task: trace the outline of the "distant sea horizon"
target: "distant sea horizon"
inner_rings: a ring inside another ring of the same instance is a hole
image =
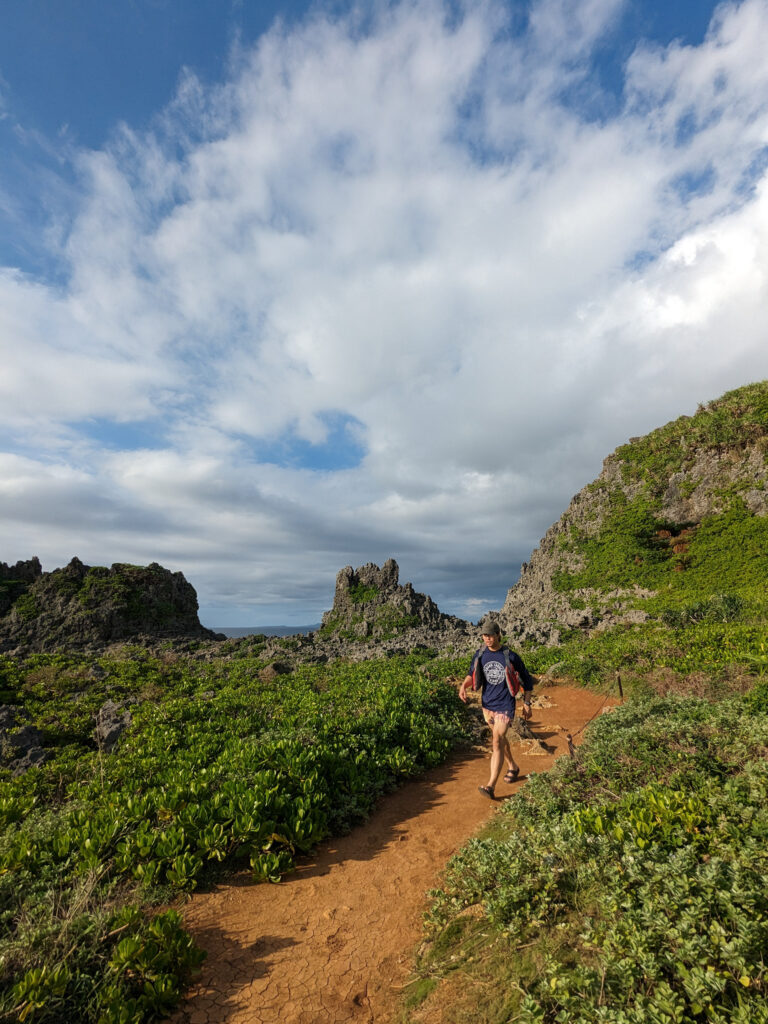
[[[316,624],[292,626],[264,626],[242,627],[209,627],[215,632],[221,633],[230,638],[242,638],[250,635],[283,636],[288,636],[313,632],[320,628],[321,622]]]

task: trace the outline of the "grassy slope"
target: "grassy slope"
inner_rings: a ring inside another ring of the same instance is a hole
[[[565,594],[586,586],[601,592],[638,586],[655,592],[652,598],[638,598],[635,604],[649,614],[649,622],[587,637],[575,629],[561,647],[528,652],[532,667],[541,672],[554,662],[562,662],[562,673],[585,682],[607,679],[618,669],[631,681],[647,680],[654,671],[668,679],[672,674],[702,684],[702,672],[713,684],[768,663],[768,598],[764,581],[768,578],[768,517],[753,515],[743,498],[745,488],[756,486],[754,479],[739,479],[709,496],[713,510],[699,523],[690,525],[683,535],[683,524],[670,524],[664,519],[662,497],[671,475],[691,468],[697,454],[712,451],[738,460],[744,451],[756,445],[768,463],[768,381],[732,391],[690,417],[683,417],[618,450],[623,480],[640,490],[631,501],[618,484],[608,496],[608,513],[597,535],[571,533],[563,542],[583,559],[583,568],[577,573],[560,572],[554,583]]]
[[[472,843],[451,863],[428,917],[428,938],[406,1001],[403,1019],[538,1024],[768,1022],[768,903],[764,882],[768,869],[768,680],[768,600],[768,518],[752,515],[743,500],[743,482],[723,489],[717,496],[717,509],[686,536],[687,551],[674,553],[659,530],[680,531],[661,517],[661,497],[671,474],[689,467],[697,450],[740,452],[756,444],[768,453],[768,382],[731,392],[690,418],[682,418],[619,450],[625,482],[642,485],[631,502],[619,488],[609,496],[610,513],[597,536],[571,535],[566,543],[582,557],[582,571],[555,580],[564,593],[588,586],[603,592],[636,584],[657,593],[638,604],[649,613],[650,621],[587,636],[576,630],[561,647],[524,651],[526,662],[539,673],[557,662],[557,674],[597,686],[613,686],[618,671],[633,698],[619,711],[594,723],[577,758],[530,782],[521,797],[505,805],[485,835]]]

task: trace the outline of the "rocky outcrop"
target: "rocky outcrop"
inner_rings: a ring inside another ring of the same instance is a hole
[[[588,531],[598,528],[602,513],[600,497],[586,488],[575,496],[566,512],[547,532],[528,563],[522,563],[519,581],[509,590],[498,618],[504,632],[509,638],[525,643],[557,645],[564,630],[577,628],[586,631],[618,624],[645,621],[647,613],[629,606],[632,600],[651,596],[651,592],[638,587],[627,590],[612,590],[598,593],[593,589],[579,588],[566,595],[556,590],[552,580],[562,571],[577,571],[581,567],[578,559],[561,544],[572,528]]]
[[[643,622],[648,616],[638,605],[638,600],[653,595],[639,586],[618,589],[583,588],[560,592],[555,585],[559,573],[578,573],[583,567],[583,557],[573,539],[599,536],[611,506],[619,493],[629,504],[641,497],[647,500],[657,524],[654,542],[667,550],[673,569],[684,572],[687,550],[698,525],[706,518],[724,513],[734,500],[742,502],[753,516],[768,516],[768,434],[762,413],[752,416],[740,436],[738,422],[730,421],[731,435],[728,443],[710,439],[708,443],[687,443],[686,432],[697,438],[707,435],[707,417],[723,416],[723,405],[742,392],[734,392],[700,410],[695,417],[684,417],[642,438],[634,438],[605,459],[601,475],[573,498],[567,510],[545,535],[529,561],[522,566],[519,580],[509,591],[498,618],[509,637],[538,644],[557,644],[565,629],[602,630],[617,624]],[[765,386],[752,385],[742,391],[768,390]]]
[[[12,566],[0,561],[0,617],[4,616],[10,609],[13,604],[42,574],[42,568],[38,557],[25,561],[20,561]]]
[[[678,524],[697,523],[711,513],[724,511],[729,491],[735,487],[748,508],[754,515],[763,516],[768,515],[768,470],[765,447],[759,443],[748,447],[724,451],[703,450],[695,452],[691,463],[685,469],[670,475],[664,494],[662,506],[663,514],[670,522]]]
[[[130,725],[133,719],[130,711],[122,709],[113,700],[107,700],[99,709],[95,717],[94,738],[99,749],[106,753],[113,752],[120,738]]]
[[[566,594],[557,591],[553,582],[559,572],[577,572],[582,567],[580,557],[569,549],[568,539],[572,532],[588,535],[598,533],[605,515],[609,493],[614,486],[622,486],[619,465],[614,454],[604,461],[602,472],[596,481],[586,486],[573,498],[564,514],[549,529],[527,563],[522,563],[519,581],[509,590],[499,616],[501,626],[507,636],[520,642],[553,645],[559,642],[563,631],[577,628],[586,631],[623,622],[640,622],[648,618],[644,612],[627,606],[632,599],[650,596],[650,592],[637,588],[596,593],[593,589],[582,588]],[[636,488],[626,487],[629,497],[635,497]]]
[[[0,705],[0,763],[9,768],[15,776],[21,775],[33,766],[42,763],[47,756],[42,746],[42,737],[37,728],[23,722],[29,717],[24,708],[13,705]]]
[[[113,641],[165,637],[190,637],[215,639],[218,635],[200,625],[196,592],[180,572],[173,573],[156,563],[143,567],[117,563],[109,567],[89,567],[74,557],[66,567],[45,574],[35,558],[12,567],[0,563],[0,651],[16,653],[99,646]]]
[[[333,606],[323,617],[319,637],[337,635],[350,639],[380,639],[416,630],[432,632],[461,629],[467,625],[462,619],[441,613],[430,597],[415,591],[411,583],[399,585],[399,568],[394,559],[388,559],[382,567],[369,563],[356,569],[348,565],[337,574]]]

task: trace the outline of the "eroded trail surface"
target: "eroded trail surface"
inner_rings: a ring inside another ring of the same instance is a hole
[[[184,911],[186,923],[208,956],[196,986],[172,1020],[177,1024],[342,1024],[361,1022],[380,1024],[396,1019],[401,991],[408,978],[412,951],[419,941],[427,889],[434,887],[447,860],[523,781],[527,773],[545,771],[557,756],[567,753],[566,733],[575,733],[605,706],[604,698],[581,690],[557,686],[541,691],[531,724],[535,735],[555,752],[549,753],[527,740],[512,748],[521,767],[521,780],[511,785],[499,784],[495,804],[482,796],[476,787],[487,782],[488,755],[477,751],[430,772],[383,799],[374,816],[348,836],[321,844],[313,857],[278,885],[254,885],[247,874],[210,892],[194,896]]]

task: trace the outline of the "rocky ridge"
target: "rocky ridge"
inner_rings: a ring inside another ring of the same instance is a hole
[[[218,635],[199,624],[197,594],[181,572],[172,572],[155,563],[143,567],[117,563],[109,567],[89,567],[75,557],[63,568],[43,573],[39,560],[34,558],[11,566],[0,562],[0,653],[50,651],[64,648],[85,649],[119,641],[152,641],[164,637],[180,637],[215,640]]]
[[[642,438],[633,438],[605,459],[600,476],[577,493],[559,520],[549,528],[528,562],[522,565],[520,579],[509,591],[498,618],[508,635],[516,640],[538,644],[556,645],[566,629],[602,630],[618,624],[644,622],[649,616],[634,604],[654,593],[639,586],[608,591],[582,587],[563,594],[555,586],[558,574],[579,572],[584,565],[577,546],[571,543],[574,537],[598,536],[618,493],[629,503],[644,497],[650,502],[658,525],[657,543],[667,545],[670,558],[678,559],[673,568],[684,572],[687,547],[699,524],[706,518],[723,513],[737,496],[753,516],[768,516],[768,432],[761,412],[738,435],[736,426],[729,442],[685,443],[688,430],[697,439],[704,432],[708,419],[715,420],[727,399],[763,388],[753,384],[700,409],[695,418],[686,416]],[[656,453],[675,443],[681,451],[660,458],[661,469],[650,457],[643,462],[638,453]],[[671,471],[664,470],[671,462]]]
[[[664,561],[665,571],[686,571],[689,545],[695,550],[698,526],[739,506],[747,517],[768,517],[768,381],[743,387],[641,438],[633,438],[605,459],[599,478],[579,491],[558,521],[546,532],[496,616],[512,642],[556,645],[568,629],[589,632],[647,619],[642,602],[654,593],[639,584],[657,585],[659,574],[628,571],[613,576],[622,586],[599,586],[606,577],[586,574],[593,586],[581,586],[575,575],[585,570],[585,539],[606,544],[605,526],[618,507],[644,506],[642,529],[656,531],[649,545],[632,553],[640,567],[650,550],[649,564]],[[333,606],[324,616],[319,630],[306,636],[228,639],[200,626],[195,590],[184,578],[157,565],[90,568],[75,558],[63,569],[43,574],[38,558],[10,566],[0,562],[0,653],[22,654],[68,648],[94,652],[135,642],[151,651],[171,644],[178,653],[206,659],[252,652],[275,663],[324,662],[338,657],[359,660],[404,653],[424,646],[446,652],[468,650],[477,629],[462,619],[441,613],[430,596],[416,592],[410,583],[400,584],[398,564],[391,558],[382,565],[345,566],[337,575]],[[614,519],[613,534],[624,567],[631,568],[622,543],[624,524]]]
[[[532,554],[529,562],[522,564],[519,580],[509,591],[498,617],[505,634],[519,642],[552,645],[559,643],[562,630],[577,628],[586,630],[618,624],[645,621],[647,614],[641,610],[629,607],[631,599],[650,596],[650,592],[637,587],[630,590],[616,590],[598,593],[594,589],[580,588],[570,594],[559,593],[552,582],[559,571],[578,571],[581,567],[580,561],[560,543],[573,531],[597,532],[605,510],[607,489],[602,491],[589,484],[573,498],[566,511],[548,530]],[[613,473],[608,458],[598,482]]]
[[[174,652],[201,660],[255,653],[269,664],[273,676],[301,663],[323,663],[339,658],[358,661],[407,653],[417,649],[463,650],[474,632],[470,624],[454,616],[443,614],[429,596],[415,591],[411,583],[399,584],[399,566],[391,558],[380,568],[371,562],[354,570],[350,565],[338,572],[333,606],[323,617],[322,627],[314,633],[287,637],[249,636],[233,640],[200,625],[196,592],[180,572],[172,573],[155,563],[145,567],[116,564],[110,568],[85,566],[77,557],[62,569],[44,573],[37,557],[11,566],[0,562],[0,653],[22,656],[35,652],[69,650],[97,655],[107,652],[121,657],[136,644],[150,653]]]
[[[399,566],[391,557],[380,568],[372,562],[355,569],[348,565],[337,574],[333,606],[323,617],[320,635],[338,634],[350,639],[385,638],[391,634],[414,629],[426,629],[430,631],[441,631],[463,628],[466,624],[459,618],[441,613],[430,596],[415,591],[411,583],[399,584]]]

